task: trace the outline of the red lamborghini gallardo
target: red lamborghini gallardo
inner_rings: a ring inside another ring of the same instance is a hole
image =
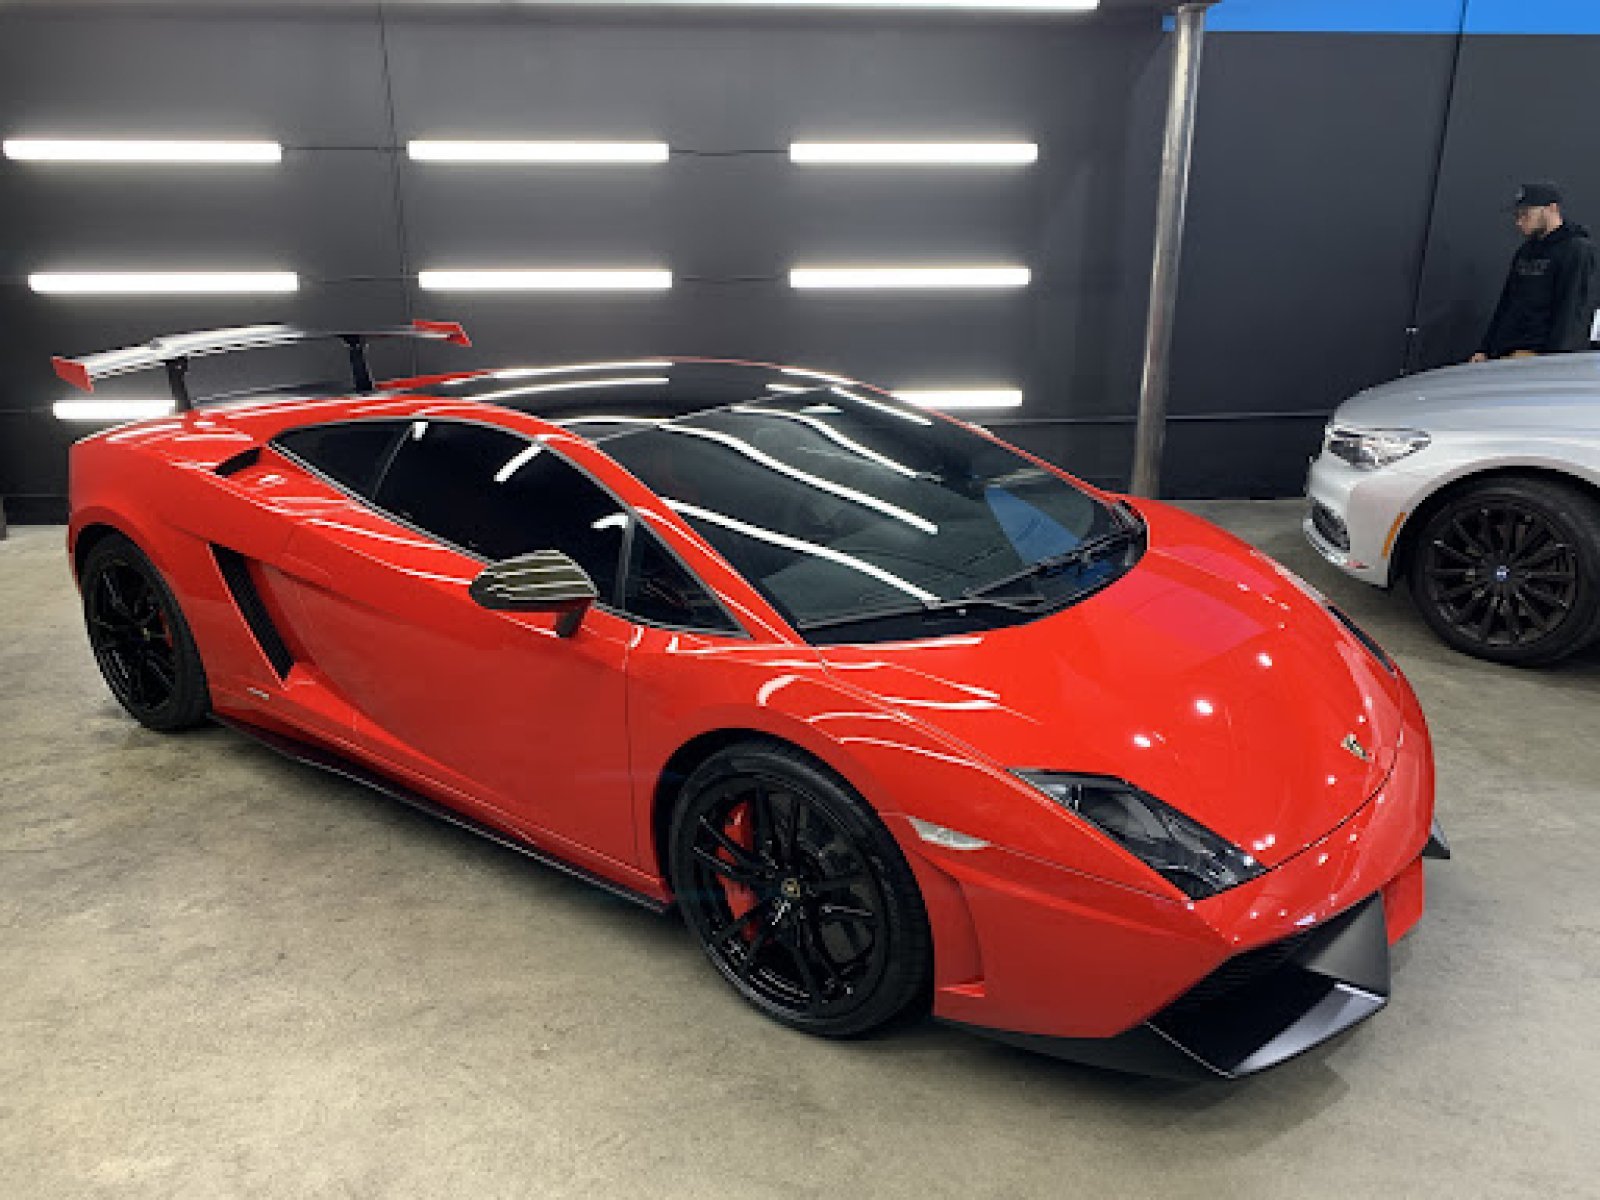
[[[694,359],[512,368],[372,383],[363,351],[372,336],[466,340],[454,325],[342,334],[356,378],[338,397],[276,393],[193,405],[184,372],[193,357],[320,337],[281,325],[212,331],[56,364],[83,388],[103,376],[165,365],[176,395],[175,413],[90,436],[72,448],[70,547],[93,651],[115,696],[136,720],[165,732],[216,719],[296,757],[357,779],[660,911],[676,907],[730,987],[773,1019],[822,1036],[858,1035],[917,1011],[1047,1053],[1153,1073],[1237,1077],[1275,1064],[1352,1026],[1387,1002],[1390,946],[1423,912],[1423,858],[1448,854],[1435,824],[1430,739],[1411,688],[1385,652],[1321,597],[1246,544],[1168,505],[1105,494],[963,423],[898,402],[888,393],[816,372]]]

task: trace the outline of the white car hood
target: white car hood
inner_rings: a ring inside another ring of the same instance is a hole
[[[1333,422],[1364,428],[1419,428],[1430,432],[1523,430],[1545,433],[1576,433],[1600,436],[1600,353],[1584,353],[1459,365],[1405,377],[1367,390],[1346,401],[1334,414]]]

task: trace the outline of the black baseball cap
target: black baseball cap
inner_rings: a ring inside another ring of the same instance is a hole
[[[1523,183],[1508,210],[1549,205],[1559,205],[1564,202],[1561,190],[1554,182],[1544,181]]]

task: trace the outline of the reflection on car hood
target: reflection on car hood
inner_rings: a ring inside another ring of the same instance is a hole
[[[824,659],[839,676],[907,716],[938,728],[1003,767],[1051,769],[1122,777],[1190,815],[1268,864],[1276,865],[1339,825],[1377,790],[1392,765],[1401,726],[1400,686],[1342,626],[1267,559],[1213,526],[1163,505],[1139,504],[1150,525],[1150,551],[1131,573],[1085,603],[1032,623],[981,633],[906,642],[820,648]]]
[[[1488,430],[1600,431],[1600,353],[1559,355],[1456,366],[1398,379],[1363,392],[1343,403],[1334,415],[1334,422],[1373,428],[1400,427],[1419,428],[1429,432]]]

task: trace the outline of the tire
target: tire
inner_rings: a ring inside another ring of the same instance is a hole
[[[680,908],[707,957],[730,984],[759,1011],[792,1028],[824,1037],[849,1037],[880,1029],[913,1011],[931,992],[932,947],[925,909],[915,879],[900,850],[868,805],[842,780],[804,754],[778,743],[754,741],[729,746],[703,762],[684,782],[669,835],[669,865]]]
[[[92,545],[79,572],[83,611],[90,644],[107,685],[127,712],[147,728],[162,732],[174,732],[203,724],[211,707],[203,664],[188,625],[170,588],[143,552],[127,537],[111,533]]]
[[[1552,663],[1579,651],[1600,634],[1600,502],[1576,487],[1541,479],[1502,477],[1476,483],[1453,495],[1425,521],[1408,564],[1412,597],[1425,621],[1448,645],[1476,657],[1507,665],[1536,666]]]

